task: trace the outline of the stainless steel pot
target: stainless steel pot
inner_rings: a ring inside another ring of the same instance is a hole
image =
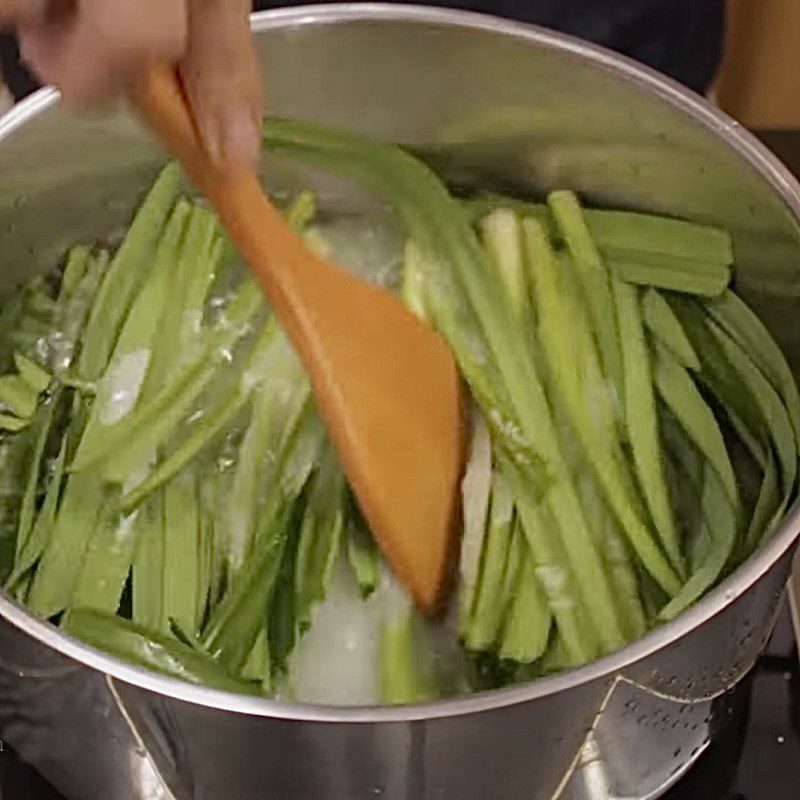
[[[417,707],[338,709],[284,704],[193,687],[126,665],[63,635],[2,596],[0,600],[0,734],[71,799],[284,800],[502,800],[655,798],[691,766],[726,720],[725,693],[748,673],[770,632],[786,580],[800,520],[797,504],[774,536],[745,566],[687,614],[620,652],[575,671],[507,690]],[[253,18],[273,113],[321,119],[415,145],[455,181],[529,191],[564,185],[581,190],[593,201],[664,211],[724,225],[735,234],[738,288],[760,312],[796,366],[800,364],[800,327],[795,323],[800,280],[800,188],[781,165],[741,127],[692,94],[608,52],[548,32],[474,15],[400,6],[351,4],[273,12]],[[161,157],[145,135],[125,115],[88,120],[62,114],[55,93],[44,90],[0,120],[0,251],[5,285],[36,267],[46,267],[75,239],[106,236],[124,224]],[[334,181],[303,173],[300,181],[319,180],[324,202],[340,207],[355,196]],[[299,180],[284,164],[267,166],[272,186]]]

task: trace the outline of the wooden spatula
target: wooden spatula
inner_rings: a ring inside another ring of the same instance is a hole
[[[133,94],[138,112],[181,162],[190,179],[204,193],[264,289],[274,312],[291,338],[309,374],[318,407],[364,515],[393,569],[424,611],[434,613],[441,608],[457,539],[459,483],[463,459],[462,412],[459,375],[448,345],[386,291],[369,284],[313,254],[284,221],[265,194],[256,177],[250,174],[226,174],[213,167],[200,142],[176,74],[169,68],[153,68]]]

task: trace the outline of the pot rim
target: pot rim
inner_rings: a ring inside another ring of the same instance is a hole
[[[286,702],[254,696],[245,696],[183,682],[128,663],[89,646],[41,620],[0,591],[0,615],[22,631],[65,656],[109,676],[141,688],[184,701],[219,710],[287,720],[339,723],[374,723],[407,722],[480,713],[530,701],[600,679],[613,679],[621,670],[676,642],[723,610],[753,586],[790,550],[800,534],[800,498],[796,500],[773,536],[731,576],[679,617],[618,651],[583,666],[524,684],[429,703],[404,706],[329,706]],[[511,38],[587,61],[626,82],[654,94],[716,135],[766,180],[800,223],[800,186],[785,166],[753,135],[706,100],[663,75],[628,58],[579,39],[536,26],[505,20],[479,13],[402,4],[376,3],[330,3],[281,9],[252,14],[252,28],[255,33],[287,27],[336,24],[344,22],[425,23],[441,27],[470,29]],[[0,142],[59,101],[59,93],[54,88],[43,88],[0,117]]]

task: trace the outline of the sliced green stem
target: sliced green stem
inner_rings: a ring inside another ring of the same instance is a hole
[[[711,544],[701,564],[684,586],[680,593],[669,602],[659,613],[659,618],[664,621],[673,619],[697,600],[719,579],[732,553],[735,544],[737,527],[736,514],[715,469],[706,461],[704,472],[702,503],[703,516]]]
[[[739,508],[739,495],[737,481],[721,430],[712,410],[705,401],[692,379],[676,359],[671,350],[657,348],[655,355],[655,380],[658,391],[667,406],[683,427],[690,439],[703,454],[717,471],[727,494],[734,508]]]
[[[163,228],[179,193],[181,176],[180,169],[176,163],[172,163],[163,169],[135,216],[127,235],[104,277],[92,306],[83,340],[79,363],[79,371],[84,379],[97,380],[105,369],[128,311],[154,261],[157,247]]]
[[[352,510],[348,517],[345,540],[345,551],[363,599],[369,596],[376,590],[380,580],[381,556],[377,546],[362,517],[352,500]]]
[[[511,600],[504,620],[498,648],[498,656],[502,659],[512,660],[522,664],[530,664],[540,658],[547,649],[552,623],[552,616],[543,590],[537,576],[534,562],[528,550],[527,542],[523,542],[521,561],[511,588]],[[519,523],[515,528],[514,537],[521,541],[525,535]]]
[[[642,295],[642,307],[644,321],[650,331],[662,345],[668,348],[683,366],[696,372],[701,369],[700,361],[679,320],[668,303],[658,291],[650,287],[645,290]]]
[[[163,571],[165,539],[164,496],[163,492],[159,491],[150,496],[146,502],[138,509],[135,523],[138,529],[138,543],[132,567],[132,583],[133,621],[147,629],[167,634],[169,630],[165,628]]]
[[[712,263],[689,258],[671,257],[653,253],[607,249],[604,251],[609,270],[619,279],[630,283],[694,295],[709,297],[719,296],[727,287],[731,279],[731,270],[728,265]]]
[[[581,207],[573,192],[559,191],[548,195],[548,204],[575,263],[581,286],[601,355],[604,372],[616,388],[618,397],[622,397],[623,375],[620,341],[616,324],[616,311],[611,289],[609,272],[586,224]]]
[[[380,648],[380,681],[382,702],[391,705],[399,705],[417,703],[433,700],[437,695],[434,678],[431,674],[430,665],[424,663],[424,652],[425,644],[421,641],[416,628],[413,612],[410,608],[404,612],[395,613],[396,618],[387,622],[382,632]]]
[[[625,421],[638,479],[663,547],[677,573],[682,575],[684,566],[661,454],[662,450],[653,383],[653,370],[645,336],[638,292],[636,288],[615,279],[612,284],[616,307],[623,361]]]
[[[509,487],[500,473],[495,473],[493,477],[487,529],[481,560],[476,598],[470,621],[464,637],[464,642],[467,648],[474,651],[485,651],[491,649],[498,638],[506,610],[507,598],[504,583],[509,557],[514,520],[514,502]]]
[[[61,627],[68,634],[112,655],[145,667],[154,671],[195,684],[238,693],[253,693],[252,685],[235,679],[219,663],[172,637],[149,630],[119,617],[92,610],[75,609],[67,613]]]

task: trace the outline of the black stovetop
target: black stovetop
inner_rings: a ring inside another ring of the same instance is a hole
[[[689,774],[666,796],[664,800],[796,800],[800,795],[800,662],[788,608],[784,607],[767,651],[760,661],[754,673],[730,698],[731,720],[728,727]]]

